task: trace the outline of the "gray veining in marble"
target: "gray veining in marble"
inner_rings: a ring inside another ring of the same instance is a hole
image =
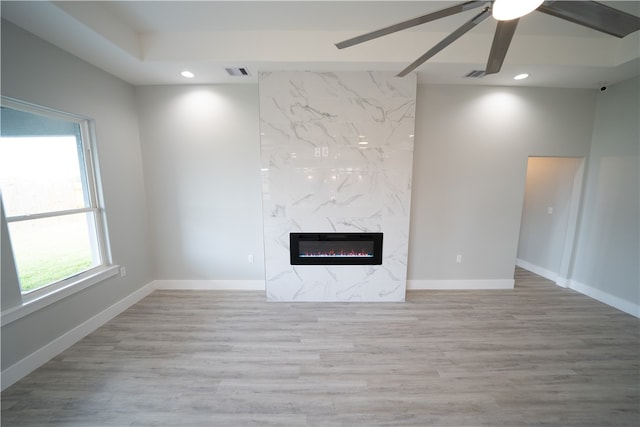
[[[415,75],[399,78],[388,72],[271,72],[260,74],[260,114],[266,278],[267,298],[271,300],[296,301],[403,301],[405,297],[415,114],[416,84]],[[289,232],[342,232],[384,232],[383,264],[379,266],[291,266],[289,262]]]

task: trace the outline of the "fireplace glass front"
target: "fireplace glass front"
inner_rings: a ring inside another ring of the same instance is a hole
[[[290,256],[292,265],[382,265],[382,243],[383,233],[290,233]]]

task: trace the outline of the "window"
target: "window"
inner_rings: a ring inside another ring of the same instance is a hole
[[[56,290],[93,273],[107,264],[102,213],[98,200],[93,158],[91,123],[86,119],[2,98],[0,144],[0,186],[12,248],[22,294],[28,299]]]

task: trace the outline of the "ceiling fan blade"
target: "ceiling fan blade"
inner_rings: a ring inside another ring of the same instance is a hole
[[[544,3],[536,10],[545,13],[598,31],[621,38],[640,29],[640,18],[631,14],[624,12],[594,1],[553,1]]]
[[[341,49],[355,45],[389,34],[449,16],[479,7],[484,5],[487,1],[476,1],[474,0],[452,6],[439,11],[424,15],[405,21],[398,23],[371,32],[340,42],[334,45],[339,49]]]
[[[518,18],[513,20],[505,21],[498,21],[485,71],[485,75],[498,73],[500,70],[511,42],[517,26],[519,22]]]
[[[398,74],[397,77],[403,77],[425,62],[430,58],[448,46],[460,37],[483,21],[491,15],[490,9],[487,6],[483,11],[457,29],[446,37],[423,55],[416,60]]]

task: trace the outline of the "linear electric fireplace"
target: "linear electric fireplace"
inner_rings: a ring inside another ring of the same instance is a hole
[[[382,265],[382,247],[383,233],[290,233],[290,259],[291,265]]]

